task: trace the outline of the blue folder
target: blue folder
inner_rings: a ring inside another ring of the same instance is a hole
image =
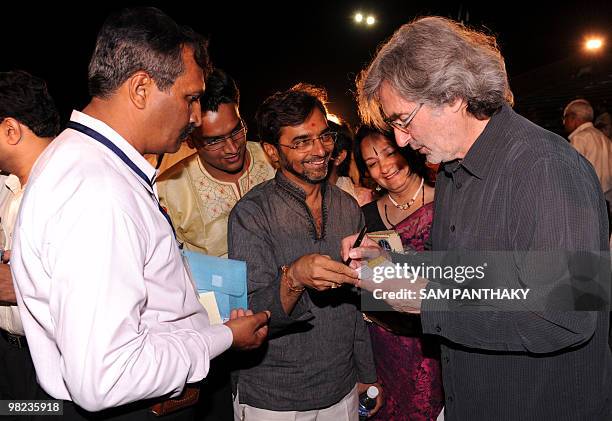
[[[247,308],[247,271],[246,262],[206,255],[195,251],[183,250],[182,252],[186,259],[192,276],[197,288],[198,292],[214,292],[221,317],[224,321],[229,320],[231,310],[235,308]]]

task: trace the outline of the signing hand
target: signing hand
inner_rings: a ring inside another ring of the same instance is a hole
[[[351,248],[355,242],[359,234],[354,234],[344,238],[341,244],[341,253],[343,260],[347,260],[350,256],[351,260],[350,266],[355,269],[362,265],[363,261],[376,258],[384,254],[384,250],[373,240],[366,235],[361,242],[361,246],[353,249]]]

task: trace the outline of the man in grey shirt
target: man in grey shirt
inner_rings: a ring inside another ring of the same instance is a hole
[[[500,253],[506,260],[494,262],[506,269],[486,278],[486,286],[528,288],[546,305],[530,307],[534,302],[485,300],[419,299],[390,302],[396,309],[420,314],[424,333],[437,335],[441,341],[446,420],[609,420],[612,389],[612,358],[607,343],[609,274],[599,274],[595,267],[575,264],[591,261],[605,268],[608,228],[603,194],[592,166],[560,137],[529,122],[511,109],[512,100],[503,59],[493,38],[441,17],[426,17],[402,26],[382,48],[357,83],[361,115],[376,126],[393,128],[399,147],[409,146],[426,155],[429,162],[442,164],[436,182],[435,212],[431,236],[433,250],[487,256]],[[555,299],[581,295],[581,288],[596,290],[601,285],[600,306],[593,301],[582,308]],[[458,288],[453,279],[439,283],[420,280],[405,286],[429,293],[439,288]],[[343,254],[358,259],[375,251],[369,242],[349,252],[351,236],[343,242]],[[552,260],[533,260],[553,256]]]
[[[249,307],[254,310],[263,308],[271,310],[269,346],[245,357],[238,378],[235,417],[245,420],[273,419],[278,420],[311,419],[337,421],[357,421],[358,393],[377,381],[368,331],[358,307],[358,297],[355,289],[349,286],[357,281],[356,272],[340,262],[340,246],[342,238],[360,229],[364,222],[359,206],[350,196],[326,181],[328,165],[337,135],[328,128],[323,100],[323,91],[308,85],[298,85],[292,89],[272,95],[260,107],[256,117],[263,146],[268,156],[281,167],[275,178],[254,188],[238,202],[230,214],[228,237],[230,258],[245,260],[248,266]]]

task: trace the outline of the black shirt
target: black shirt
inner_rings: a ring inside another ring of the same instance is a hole
[[[608,342],[608,312],[581,312],[471,311],[448,311],[448,301],[423,300],[421,314],[424,332],[442,336],[442,362],[447,420],[607,420],[612,389],[612,362]],[[442,166],[437,177],[432,242],[433,250],[488,250],[511,251],[552,250],[608,250],[605,202],[595,173],[591,165],[562,138],[535,125],[505,106],[494,115],[462,161],[449,162]]]
[[[371,202],[366,204],[361,207],[365,220],[365,222],[368,228],[368,232],[384,231],[388,229],[385,225],[381,217],[378,209],[377,200]]]

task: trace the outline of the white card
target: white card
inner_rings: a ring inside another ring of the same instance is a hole
[[[221,324],[222,322],[221,316],[219,310],[214,293],[215,292],[203,292],[199,294],[199,301],[207,311],[210,324],[213,325]]]

